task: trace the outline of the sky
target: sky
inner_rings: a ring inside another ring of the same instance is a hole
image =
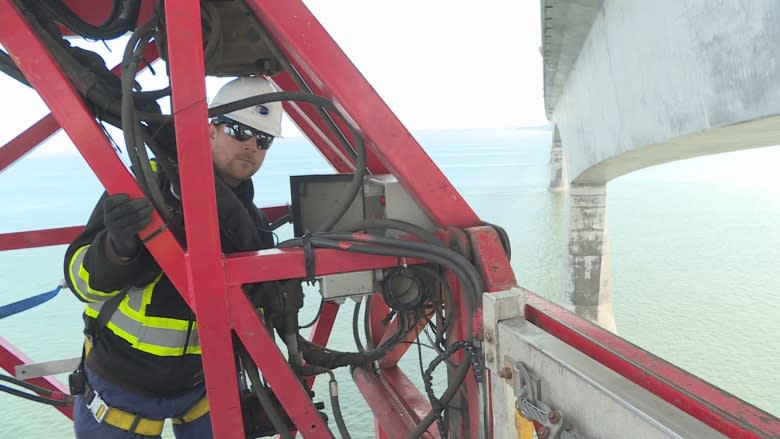
[[[539,1],[489,0],[478,2],[461,0],[447,1],[398,0],[391,2],[347,0],[303,0],[307,6],[406,127],[411,130],[520,127],[545,124],[540,47]],[[5,104],[0,109],[0,146],[49,112],[34,92],[0,73],[0,90]],[[110,54],[97,45],[111,66],[121,55],[121,44]],[[210,98],[224,81],[210,78],[207,82],[207,93]],[[299,135],[292,122],[286,119],[284,127],[285,137]],[[57,135],[52,143],[64,143],[64,135]]]

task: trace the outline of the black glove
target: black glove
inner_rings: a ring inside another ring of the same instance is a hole
[[[118,256],[129,258],[135,256],[141,246],[141,240],[136,234],[151,222],[152,207],[146,198],[140,198],[131,200],[127,194],[115,194],[107,197],[104,201],[104,223],[113,248]]]

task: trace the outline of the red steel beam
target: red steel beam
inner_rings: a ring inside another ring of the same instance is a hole
[[[273,249],[229,255],[224,260],[226,276],[225,278],[229,284],[243,284],[263,281],[285,279],[305,278],[307,274],[305,268],[305,257],[303,249],[297,248],[285,248],[281,249]],[[348,252],[333,249],[314,249],[315,271],[317,276],[400,266],[398,257],[373,255]],[[407,264],[422,263],[418,260],[407,259]]]
[[[49,246],[55,245],[68,244],[83,230],[84,226],[74,226],[68,227],[20,232],[16,232],[0,234],[0,251]]]
[[[257,0],[247,0],[247,4],[254,10],[261,23],[286,56],[310,83],[319,85],[323,95],[332,100],[336,106],[365,137],[367,145],[379,159],[386,169],[390,170],[407,191],[436,223],[442,226],[468,227],[480,224],[479,218],[411,135],[363,77],[307,8],[300,0],[290,0],[283,2],[264,2]]]
[[[9,342],[0,336],[0,366],[14,376],[16,366],[33,363],[33,361],[23,353],[17,349]],[[53,377],[40,377],[31,379],[25,381],[35,385],[41,387],[64,394],[69,394],[68,388]],[[55,408],[71,419],[73,418],[73,407],[59,407],[55,406]]]
[[[291,102],[286,102],[291,107],[298,107],[292,112],[294,121],[300,125],[300,121],[294,116],[299,116],[304,113],[303,118],[309,125],[315,124],[314,128],[321,133],[327,133],[327,138],[341,153],[345,152],[342,145],[316,109],[310,104],[302,104]],[[357,147],[356,141],[352,136],[349,126],[345,120],[330,110],[328,112],[332,117],[332,121],[337,129],[342,133],[355,149]],[[389,172],[371,149],[366,148],[366,167],[374,174],[383,174]],[[286,90],[289,86],[290,91],[302,91],[292,79],[289,74],[285,74],[279,75],[279,80],[278,84]],[[298,72],[313,94],[323,96],[322,88],[316,85],[316,80],[307,76],[305,72]],[[321,147],[317,141],[322,139],[321,135],[309,138],[319,147]],[[348,159],[352,169],[354,169],[354,160]],[[304,130],[308,134],[308,131]]]
[[[730,438],[780,438],[780,419],[712,385],[588,321],[537,295],[526,293],[525,319],[588,356]]]
[[[7,143],[4,147],[0,148],[0,173],[12,164],[34,149],[61,128],[51,112],[32,125],[26,130]],[[139,69],[144,69],[152,62],[157,59],[158,55],[156,45],[152,44],[147,47],[144,53],[144,62],[139,63]],[[121,63],[110,70],[116,75],[121,74]]]
[[[382,369],[382,376],[362,368],[355,368],[352,373],[353,380],[373,413],[377,424],[381,427],[380,436],[392,439],[406,438],[414,429],[421,419],[430,411],[430,407],[414,385],[398,370],[394,380],[389,382],[383,375],[390,369]],[[435,422],[427,430],[424,437],[440,438]],[[399,388],[394,386],[405,383],[408,387]]]
[[[109,193],[128,193],[133,197],[139,197],[143,195],[136,182],[116,155],[111,145],[69,80],[18,11],[11,0],[0,0],[0,41],[9,52],[17,65],[50,109],[60,125],[66,132],[82,154],[93,171]],[[188,291],[183,263],[183,253],[178,243],[169,231],[164,231],[145,244],[179,291]],[[158,215],[154,214],[153,222],[142,233],[143,238],[161,227],[163,223]]]
[[[50,114],[48,114],[0,148],[0,173],[12,164],[26,155],[47,139],[59,129],[59,125],[54,117]]]
[[[238,391],[237,372],[228,317],[227,288],[224,281],[219,226],[217,219],[213,167],[208,134],[205,77],[200,8],[199,0],[181,0],[164,3],[172,97],[172,111],[174,118],[181,184],[181,194],[188,247],[186,256],[188,279],[198,323],[205,381],[210,403],[210,415],[214,437],[239,439],[245,437]]]

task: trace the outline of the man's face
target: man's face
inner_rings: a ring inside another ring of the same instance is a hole
[[[217,171],[226,182],[233,187],[248,179],[257,172],[263,162],[267,152],[257,147],[257,141],[254,136],[242,141],[236,139],[225,133],[224,125],[211,123],[209,128],[213,162]]]

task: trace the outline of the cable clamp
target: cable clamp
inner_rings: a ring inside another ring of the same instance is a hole
[[[146,243],[150,241],[166,230],[168,229],[168,227],[167,223],[163,223],[159,228],[154,231],[144,238],[142,239],[142,243]]]

